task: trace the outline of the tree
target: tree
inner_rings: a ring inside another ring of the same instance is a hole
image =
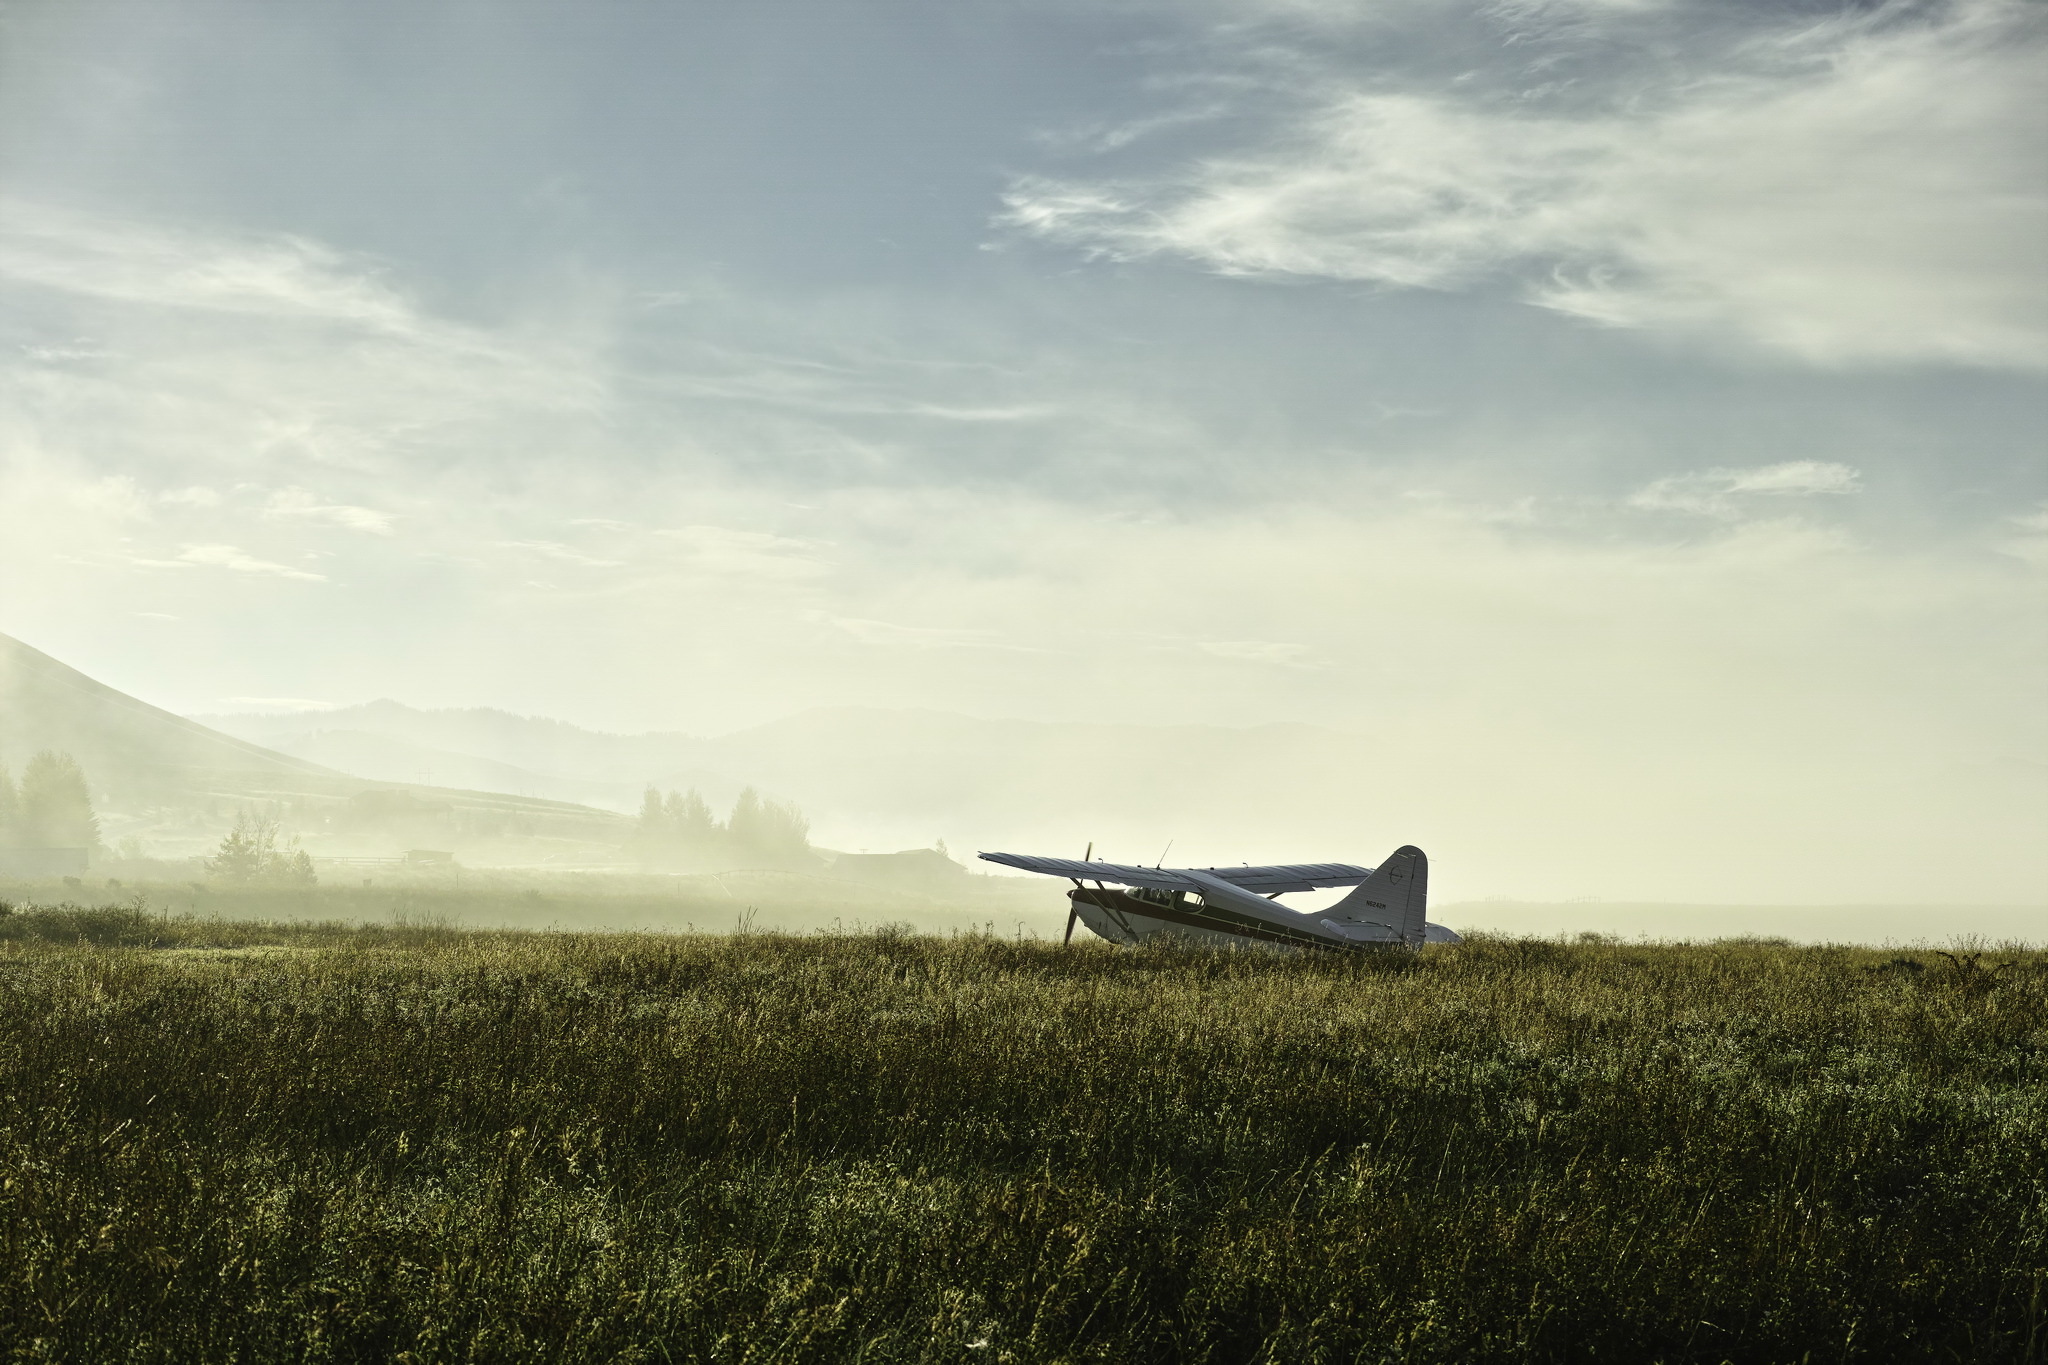
[[[0,848],[19,844],[19,798],[13,779],[4,765],[0,765]]]
[[[795,805],[764,800],[752,787],[741,792],[726,823],[717,823],[707,802],[697,790],[664,794],[652,785],[645,790],[639,819],[629,844],[643,859],[701,865],[718,856],[736,857],[750,864],[800,864],[814,861],[808,842],[809,821]]]
[[[714,820],[710,807],[695,789],[681,794],[670,791],[665,797],[657,787],[649,786],[644,793],[639,819],[629,845],[649,860],[700,859],[718,847],[724,840],[726,830]]]
[[[721,832],[707,803],[698,791],[692,789],[682,796],[670,791],[664,806],[664,813],[673,836],[685,849],[706,850],[716,843]]]
[[[317,882],[317,877],[309,852],[294,846],[276,865],[275,878],[286,884],[296,886],[314,886]]]
[[[732,841],[739,849],[769,861],[807,860],[811,856],[808,841],[809,821],[794,804],[764,801],[753,788],[746,788],[738,797],[727,825]]]
[[[298,848],[296,835],[279,848],[279,825],[275,817],[239,809],[234,827],[225,835],[216,853],[204,862],[208,872],[227,881],[244,884],[260,882],[307,886],[315,885],[317,878],[309,854]]]
[[[18,791],[17,842],[28,847],[73,847],[96,848],[99,844],[99,826],[82,770],[70,754],[47,750],[35,754],[25,767]]]
[[[238,811],[236,824],[224,837],[216,853],[204,861],[207,871],[230,882],[250,882],[259,878],[274,855],[276,828],[274,822],[251,817],[246,810]]]
[[[667,832],[667,816],[662,794],[657,787],[650,785],[645,789],[635,838],[642,842],[652,843],[661,841]]]

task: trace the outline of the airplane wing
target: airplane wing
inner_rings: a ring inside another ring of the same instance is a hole
[[[1262,895],[1360,885],[1372,876],[1374,869],[1342,864],[1305,864],[1258,866],[1221,867],[1199,869],[1206,874]]]
[[[1203,890],[1201,883],[1187,873],[1195,871],[1259,895],[1363,884],[1372,874],[1373,869],[1341,864],[1246,866],[1200,869],[1161,869],[1081,860],[1000,853],[981,853],[981,859],[1030,871],[1081,880],[1164,889]]]
[[[980,859],[1029,871],[1079,880],[1162,889],[1200,890],[1200,884],[1176,870],[1113,864],[1105,862],[1002,853],[980,853]]]

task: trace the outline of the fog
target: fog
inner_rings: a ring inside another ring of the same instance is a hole
[[[1696,3],[1334,7],[1311,4],[672,7],[531,0],[497,7],[87,0],[0,10],[0,629],[157,713],[105,699],[78,710],[0,673],[0,763],[73,752],[100,802],[108,843],[175,860],[204,854],[245,806],[275,811],[321,858],[455,851],[466,866],[625,865],[645,788],[700,794],[720,821],[747,790],[799,812],[817,855],[991,849],[1204,863],[1375,859],[1404,842],[1429,851],[1439,904],[1508,905],[1538,930],[1699,934],[1728,907],[1816,907],[1813,933],[1890,937],[1929,907],[1989,907],[1951,930],[2008,936],[2048,894],[2048,463],[2048,196],[2035,77],[2048,42],[2040,8],[1988,0],[1855,11]]]

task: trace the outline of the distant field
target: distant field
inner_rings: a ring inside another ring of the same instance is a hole
[[[994,937],[553,935],[192,920],[110,909],[0,915],[0,1336],[15,1358],[60,1360],[1497,1361],[2033,1360],[2048,1339],[2048,956],[1908,954],[1735,943],[1685,948],[1485,939],[1411,960],[1066,948]]]
[[[1594,900],[1549,903],[1508,901],[1466,902],[1437,906],[1431,915],[1459,929],[1524,936],[1590,932],[1629,938],[1700,941],[1743,936],[1786,938],[1801,943],[1924,944],[1946,945],[1957,938],[2048,945],[2048,906],[1903,905],[1698,905]]]
[[[763,932],[851,931],[892,925],[930,934],[1058,935],[1065,922],[1064,883],[1041,878],[962,876],[939,886],[861,884],[819,875],[772,871],[687,875],[476,869],[365,869],[358,875],[327,875],[316,887],[234,886],[207,880],[195,867],[184,877],[158,863],[154,875],[26,882],[0,879],[0,900],[19,905],[50,905],[77,900],[136,900],[151,909],[226,919],[430,923],[456,928],[602,931],[723,932],[744,926]]]
[[[927,934],[989,933],[1002,937],[1058,938],[1065,926],[1067,882],[1043,877],[964,875],[936,884],[849,881],[824,875],[769,870],[690,875],[605,871],[466,868],[329,868],[311,889],[228,885],[209,880],[197,866],[152,861],[74,879],[27,882],[0,878],[0,900],[19,905],[51,905],[74,900],[142,900],[150,908],[211,917],[265,920],[421,921],[468,929],[725,932],[745,924],[756,931],[810,933],[896,927]],[[1687,905],[1666,903],[1489,901],[1444,903],[1431,908],[1431,918],[1459,929],[1519,938],[1597,933],[1620,938],[1702,942],[1737,937],[1781,938],[1800,943],[1918,944],[1950,948],[1959,940],[2048,945],[2048,907]]]

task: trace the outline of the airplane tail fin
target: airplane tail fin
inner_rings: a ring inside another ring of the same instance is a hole
[[[1425,853],[1413,846],[1402,846],[1381,863],[1370,878],[1323,914],[1340,922],[1377,923],[1394,931],[1401,943],[1420,949],[1425,939],[1428,867]]]

